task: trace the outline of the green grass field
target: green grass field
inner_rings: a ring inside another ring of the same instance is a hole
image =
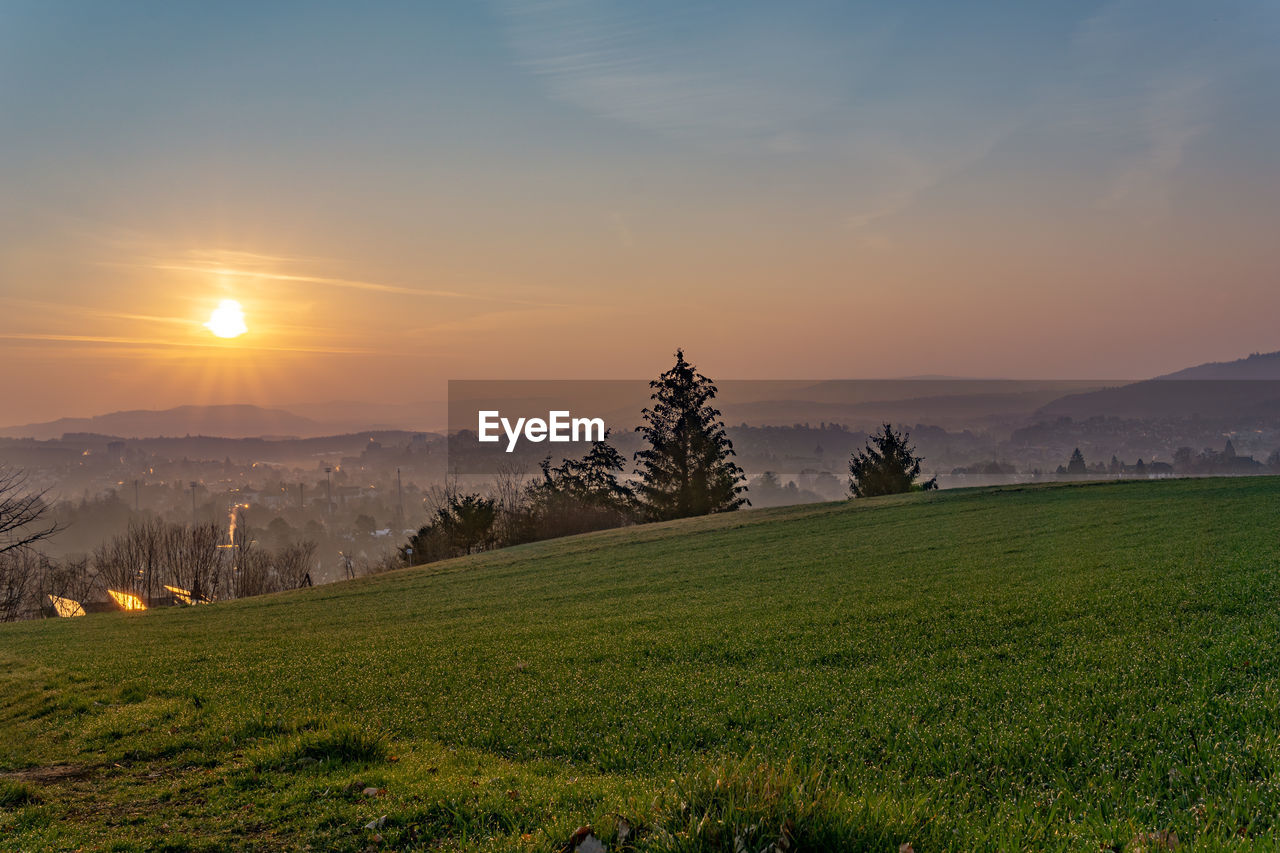
[[[611,849],[758,851],[785,837],[792,850],[1002,849],[1133,850],[1273,847],[1280,829],[1280,478],[1247,478],[973,490],[747,512],[551,541],[296,593],[198,608],[0,626],[0,847],[7,849],[340,849],[551,850],[586,823]]]

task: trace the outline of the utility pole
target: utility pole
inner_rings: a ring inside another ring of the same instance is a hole
[[[196,504],[196,489],[198,484],[197,481],[191,480],[190,485],[192,496],[193,520],[193,526],[198,524]]]
[[[304,484],[301,482],[299,482],[299,509],[305,509],[304,490]]]
[[[397,475],[398,509],[398,525],[402,530],[404,526],[404,516],[403,495],[401,477],[401,468],[398,466],[396,471]]]
[[[139,480],[135,479],[134,481],[135,493],[135,514],[140,511],[139,488]]]
[[[326,480],[327,506],[330,519],[332,519],[333,509],[331,491],[331,478],[332,466],[325,466]]]

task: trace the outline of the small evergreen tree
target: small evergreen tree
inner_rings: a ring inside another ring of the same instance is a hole
[[[891,424],[885,423],[881,432],[871,435],[864,450],[854,453],[850,462],[850,491],[854,497],[868,497],[908,492],[917,487],[915,480],[920,475],[922,458],[915,454],[915,448],[909,445],[909,434],[901,434],[892,429]],[[921,490],[936,489],[936,477],[918,485]]]
[[[1088,472],[1085,460],[1079,448],[1075,448],[1069,460],[1065,473],[1070,474],[1087,474]]]
[[[497,505],[494,500],[485,498],[478,494],[451,494],[443,506],[437,509],[434,517],[415,534],[403,550],[406,564],[412,565],[445,558],[458,554],[468,554],[492,545],[493,527],[497,517]]]
[[[447,509],[438,512],[439,521],[455,546],[468,554],[474,550],[479,550],[490,544],[492,530],[497,514],[496,502],[476,494],[466,494],[455,498]]]
[[[616,477],[625,469],[625,458],[613,447],[604,440],[593,442],[591,450],[581,459],[566,459],[557,468],[551,468],[547,459],[541,465],[545,483],[553,484],[556,490],[569,494],[584,503],[625,515],[630,511],[634,497],[633,490]]]
[[[540,463],[542,479],[531,484],[526,491],[528,512],[526,530],[521,531],[524,537],[533,540],[622,526],[632,521],[635,513],[635,500],[633,490],[617,478],[625,466],[625,458],[605,441],[596,441],[589,453],[580,459],[566,459],[558,466],[552,467],[549,458]]]
[[[647,514],[652,520],[663,520],[736,510],[749,502],[742,496],[744,473],[730,458],[735,454],[719,412],[710,404],[718,391],[713,383],[685,360],[682,350],[677,350],[675,365],[651,383],[653,406],[642,411],[646,423],[638,428],[650,446],[636,453],[637,473],[641,478],[638,493]]]

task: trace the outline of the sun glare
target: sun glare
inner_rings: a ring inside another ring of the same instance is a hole
[[[240,336],[248,331],[243,310],[241,306],[236,300],[222,300],[204,325],[214,335],[221,338],[234,338]]]

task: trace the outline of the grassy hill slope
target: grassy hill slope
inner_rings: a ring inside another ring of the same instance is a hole
[[[1275,835],[1280,796],[1280,479],[1248,478],[974,490],[748,512],[545,542],[298,593],[199,608],[0,626],[0,849],[97,848],[552,849],[588,821],[613,850],[624,815],[636,850],[759,850],[786,834],[794,849],[1019,849],[1156,849],[1173,835],[1212,848]]]

